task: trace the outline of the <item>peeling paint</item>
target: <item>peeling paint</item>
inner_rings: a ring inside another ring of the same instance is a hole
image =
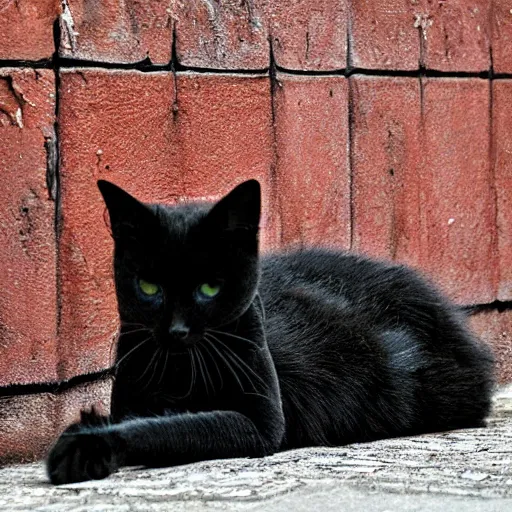
[[[225,55],[223,50],[226,45],[225,36],[219,22],[219,14],[217,11],[217,7],[213,1],[209,0],[205,0],[204,2],[208,12],[208,20],[212,28],[214,39],[216,58],[220,60]],[[205,42],[206,46],[209,43]]]
[[[7,123],[17,127],[24,128],[23,119],[23,107],[26,103],[33,104],[27,101],[19,87],[16,84],[12,76],[7,76],[5,77],[0,77],[0,79],[4,85],[3,92],[3,98],[0,102],[0,110],[8,119]],[[0,121],[2,125],[6,125],[6,121]]]
[[[5,10],[12,4],[14,0],[0,0],[0,12],[4,11]]]
[[[427,33],[428,29],[433,25],[433,20],[431,19],[429,14],[425,14],[417,13],[415,15],[414,28],[421,29],[422,35],[424,40],[427,41]]]
[[[199,0],[195,2],[180,2],[176,10],[175,20],[179,26],[183,18],[183,28],[187,24],[200,32],[195,35],[197,48],[201,56],[189,51],[184,52],[192,59],[194,65],[203,65],[197,60],[210,62],[225,63],[226,60],[249,57],[256,49],[260,49],[262,44],[267,44],[261,37],[264,26],[259,13],[256,9],[252,0],[242,0],[236,3],[225,3],[214,0]]]
[[[20,128],[23,128],[23,122],[22,109],[20,108],[18,108],[15,115],[16,123]]]
[[[62,13],[60,16],[60,25],[62,37],[61,41],[61,45],[66,49],[70,50],[73,52],[75,51],[77,44],[76,38],[80,34],[75,31],[75,24],[72,15],[71,11],[68,4],[68,0],[62,0]]]

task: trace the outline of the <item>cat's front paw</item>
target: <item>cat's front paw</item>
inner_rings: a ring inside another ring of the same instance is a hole
[[[63,433],[51,450],[47,459],[47,472],[51,483],[56,485],[60,484],[71,483],[94,479],[104,479],[119,468],[119,453],[116,448],[116,444],[110,434],[94,433],[84,429],[72,432],[67,431]]]

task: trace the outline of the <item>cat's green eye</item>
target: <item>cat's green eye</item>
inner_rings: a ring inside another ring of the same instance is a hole
[[[153,296],[160,292],[160,286],[156,284],[152,283],[149,282],[139,278],[138,283],[140,289],[145,295],[149,296]]]
[[[199,291],[202,296],[206,298],[213,298],[218,295],[218,294],[220,290],[220,286],[218,285],[213,285],[213,286],[207,283],[203,283],[199,288]]]

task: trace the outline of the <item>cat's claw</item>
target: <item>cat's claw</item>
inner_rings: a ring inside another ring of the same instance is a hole
[[[64,432],[51,450],[47,460],[47,471],[51,483],[56,485],[60,484],[71,483],[94,479],[101,479],[105,478],[118,469],[119,465],[114,444],[108,434],[92,433],[84,431]]]

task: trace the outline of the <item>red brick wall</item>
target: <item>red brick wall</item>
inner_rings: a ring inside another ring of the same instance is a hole
[[[110,366],[116,327],[115,299],[111,277],[111,241],[103,219],[104,208],[95,184],[98,177],[113,180],[144,200],[178,201],[185,198],[216,197],[248,177],[258,177],[264,189],[263,248],[312,243],[328,244],[410,263],[432,277],[458,304],[479,307],[472,326],[497,350],[501,380],[512,380],[512,113],[512,10],[507,0],[388,0],[337,0],[169,1],[0,0],[0,272],[4,276],[0,302],[0,460],[40,457],[49,442],[83,405],[99,400],[108,408],[108,383],[97,377]]]

